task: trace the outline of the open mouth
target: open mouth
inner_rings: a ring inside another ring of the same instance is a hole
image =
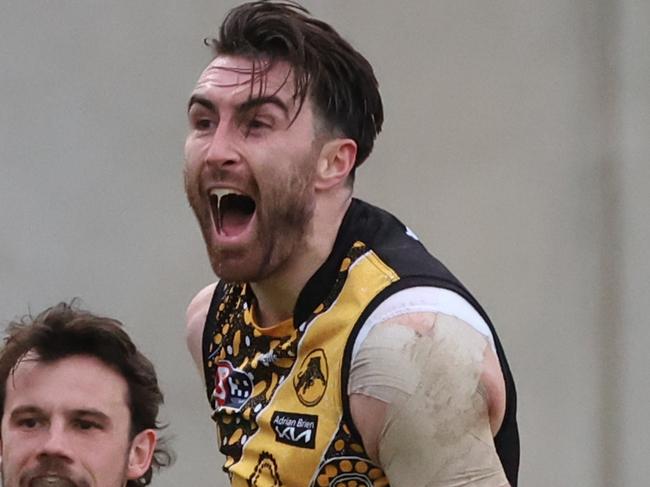
[[[235,236],[243,232],[250,222],[255,212],[256,204],[254,200],[248,196],[231,189],[215,189],[210,192],[210,201],[213,215],[213,219],[218,233],[227,236]]]
[[[76,487],[76,484],[71,480],[65,477],[58,476],[54,475],[46,475],[48,476],[37,477],[31,480],[29,484],[30,487]]]

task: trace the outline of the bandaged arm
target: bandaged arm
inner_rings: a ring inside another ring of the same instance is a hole
[[[488,339],[461,319],[440,313],[408,313],[375,325],[363,340],[352,363],[349,385],[350,405],[353,420],[361,435],[369,455],[383,467],[392,487],[430,486],[443,487],[478,486],[483,487],[500,487],[509,485],[494,446],[493,436],[502,418],[505,396],[500,370]]]

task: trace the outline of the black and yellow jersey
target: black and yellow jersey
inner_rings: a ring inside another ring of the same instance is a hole
[[[300,293],[292,319],[268,328],[259,328],[255,322],[255,297],[246,283],[219,283],[212,299],[203,336],[204,369],[207,392],[218,428],[219,447],[226,458],[224,467],[234,487],[247,486],[303,487],[308,486],[388,486],[388,481],[383,471],[368,458],[350,415],[347,388],[352,349],[357,333],[370,313],[386,298],[403,289],[419,286],[432,286],[451,290],[464,298],[480,313],[491,329],[506,384],[507,401],[504,421],[495,439],[496,448],[511,486],[516,486],[519,457],[515,388],[501,344],[485,312],[467,290],[439,261],[432,257],[408,229],[390,214],[354,198],[340,228],[332,253]]]

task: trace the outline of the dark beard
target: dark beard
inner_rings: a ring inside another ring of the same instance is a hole
[[[220,251],[209,250],[212,267],[216,274],[226,282],[230,281],[249,282],[259,282],[267,278],[283,266],[292,255],[301,251],[301,246],[307,233],[311,230],[310,226],[315,208],[315,200],[312,191],[313,172],[304,172],[296,171],[287,178],[283,185],[274,187],[272,191],[267,192],[263,197],[264,204],[258,206],[258,231],[256,244],[261,251],[261,257],[254,267],[247,273],[241,273],[231,276],[219,274]]]
[[[299,251],[305,234],[308,230],[313,213],[313,204],[298,210],[292,209],[291,213],[282,213],[282,216],[276,215],[269,219],[264,219],[264,223],[260,224],[258,238],[254,244],[262,251],[258,262],[247,272],[239,267],[232,275],[224,272],[221,264],[229,259],[237,258],[237,255],[223,250],[207,247],[210,262],[213,270],[218,277],[225,282],[259,282],[265,279],[282,266],[285,261],[295,253]]]
[[[244,251],[229,251],[210,247],[208,234],[213,230],[212,217],[204,212],[197,198],[188,191],[188,198],[203,232],[212,269],[219,278],[225,282],[259,282],[267,278],[280,268],[295,253],[300,251],[300,246],[304,241],[305,235],[311,230],[310,225],[315,209],[315,196],[313,192],[314,171],[299,166],[289,174],[283,184],[277,184],[260,195],[257,207],[257,236],[253,244],[260,252],[254,261],[248,261],[249,265],[234,269],[221,265],[226,261],[244,257],[239,253]]]

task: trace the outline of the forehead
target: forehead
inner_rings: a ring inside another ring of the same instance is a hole
[[[50,362],[42,362],[32,355],[20,361],[6,382],[5,413],[13,408],[27,405],[49,410],[68,409],[93,409],[102,411],[111,416],[120,415],[126,410],[128,418],[128,388],[125,378],[96,358],[88,356],[73,356]]]
[[[193,93],[219,93],[230,97],[247,99],[253,97],[275,95],[286,100],[292,99],[296,91],[290,65],[282,61],[276,61],[271,67],[268,60],[254,60],[239,56],[218,56],[202,71]]]

